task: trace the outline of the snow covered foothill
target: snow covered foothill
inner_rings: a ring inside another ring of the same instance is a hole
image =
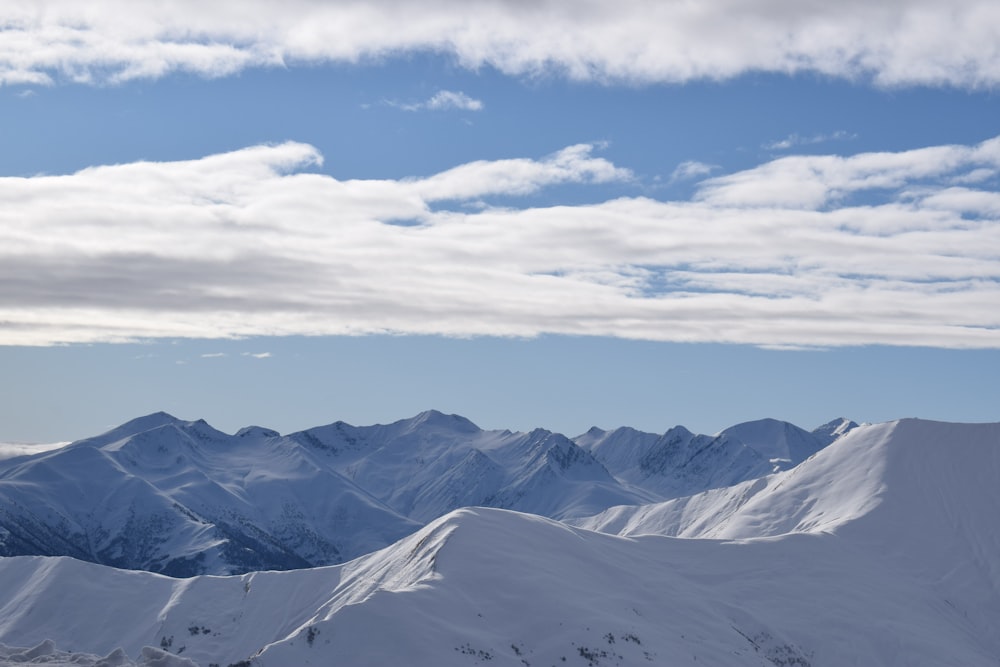
[[[148,645],[203,665],[245,662],[256,667],[342,664],[453,667],[476,665],[626,667],[650,664],[839,667],[843,665],[936,667],[940,665],[995,666],[1000,655],[1000,584],[997,480],[1000,476],[1000,424],[966,425],[906,420],[857,428],[791,470],[758,481],[685,499],[690,530],[701,537],[668,537],[634,523],[621,535],[596,532],[534,515],[498,509],[472,508],[453,511],[387,548],[342,565],[313,569],[179,580],[144,572],[126,572],[66,558],[22,557],[0,559],[0,643],[33,647],[48,639],[86,655],[106,655],[118,647],[135,660]]]

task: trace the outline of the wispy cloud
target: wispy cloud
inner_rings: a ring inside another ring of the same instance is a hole
[[[207,353],[199,355],[202,358],[222,358],[228,356],[227,353],[220,352],[218,353]]]
[[[763,148],[770,150],[787,150],[798,146],[819,144],[834,141],[843,141],[855,139],[856,135],[841,130],[828,134],[819,134],[807,136],[803,136],[796,133],[789,135],[783,139],[770,142],[764,144]]]
[[[701,178],[708,175],[719,167],[696,161],[685,161],[678,165],[671,174],[670,181],[673,182]]]
[[[240,355],[257,359],[262,359],[271,358],[272,354],[269,352],[255,353],[251,353],[245,352]]]
[[[69,444],[69,442],[46,443],[42,444],[28,443],[6,443],[0,442],[0,460],[12,458],[20,456],[33,455],[61,448]]]
[[[482,101],[471,97],[462,92],[443,90],[438,92],[426,101],[415,103],[388,102],[389,105],[408,111],[415,111],[430,110],[434,111],[453,110],[480,111],[485,107]]]
[[[67,175],[0,179],[0,345],[172,338],[391,333],[525,336],[552,333],[677,341],[713,341],[787,347],[873,344],[1000,348],[1000,197],[997,193],[1000,137],[979,144],[935,146],[902,152],[789,156],[699,182],[690,200],[674,201],[624,197],[595,204],[518,208],[515,196],[560,183],[605,183],[631,179],[630,171],[594,155],[593,146],[572,146],[545,158],[471,162],[428,177],[393,180],[338,180],[308,169],[322,160],[315,148],[301,144],[264,145],[188,161],[95,167]],[[504,208],[487,205],[492,195],[504,195]]]
[[[553,73],[580,80],[645,82],[727,78],[754,71],[786,73],[811,72],[852,79],[869,77],[878,85],[944,85],[975,88],[1000,84],[1000,7],[992,0],[897,0],[890,2],[805,3],[798,0],[739,2],[720,0],[686,3],[643,0],[526,3],[513,0],[440,0],[434,3],[401,3],[389,0],[343,0],[336,2],[250,0],[213,2],[210,10],[192,0],[152,3],[117,0],[48,0],[42,12],[29,3],[4,3],[0,11],[0,84],[44,85],[63,79],[81,82],[109,82],[158,77],[179,71],[222,77],[250,67],[340,61],[431,51],[453,54],[460,65],[472,69],[489,66],[514,76]]]

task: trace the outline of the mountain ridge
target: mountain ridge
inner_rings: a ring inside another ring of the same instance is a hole
[[[659,436],[622,428],[573,438],[540,428],[525,432],[483,430],[465,417],[430,410],[391,423],[357,427],[341,421],[285,435],[261,426],[246,426],[229,436],[200,419],[187,421],[161,411],[138,417],[104,433],[73,442],[63,448],[0,463],[0,555],[66,555],[118,567],[148,570],[176,576],[237,573],[262,569],[290,569],[335,564],[385,546],[445,513],[464,506],[496,506],[562,519],[587,517],[616,505],[650,503],[759,476],[771,471],[771,464],[735,436],[698,436],[678,426]],[[620,441],[620,434],[632,434],[644,443],[638,449]]]

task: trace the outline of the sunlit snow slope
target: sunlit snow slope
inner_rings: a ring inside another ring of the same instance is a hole
[[[65,558],[21,557],[0,559],[0,643],[28,648],[49,639],[62,649],[103,656],[120,647],[135,660],[145,646],[162,647],[198,664],[281,666],[316,665],[618,665],[889,666],[998,665],[1000,653],[1000,526],[1000,425],[960,425],[908,420],[856,429],[793,469],[758,482],[677,502],[672,520],[615,526],[630,537],[593,532],[540,517],[496,509],[466,509],[452,512],[386,549],[343,565],[316,569],[178,580],[143,572],[126,572]],[[719,537],[687,539],[638,532],[676,532],[681,522],[690,531]],[[610,530],[610,514],[592,524]]]

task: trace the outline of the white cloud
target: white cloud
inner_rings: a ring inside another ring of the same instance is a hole
[[[443,90],[438,92],[429,99],[423,102],[408,104],[389,102],[389,104],[407,111],[436,110],[452,110],[481,111],[484,107],[483,102],[473,98],[462,92]]]
[[[686,161],[679,164],[671,174],[670,181],[674,182],[682,180],[688,180],[700,178],[708,175],[714,170],[718,169],[717,166],[695,161]]]
[[[207,353],[199,355],[202,358],[222,358],[228,356],[227,353]]]
[[[442,90],[435,94],[431,99],[426,102],[426,108],[434,110],[439,110],[456,109],[472,111],[478,111],[484,108],[482,101],[470,97],[464,93]]]
[[[61,448],[69,444],[69,442],[45,443],[10,443],[0,442],[0,460],[23,456],[33,455]]]
[[[526,159],[512,159],[493,161],[477,161],[456,167],[428,178],[403,182],[424,201],[429,202],[453,199],[474,199],[482,196],[503,194],[512,195],[522,195],[534,192],[545,186],[561,183],[574,182],[604,183],[632,179],[632,174],[629,170],[617,167],[607,160],[592,157],[593,146],[589,144],[580,144],[565,148],[541,161]]]
[[[644,82],[726,78],[753,71],[812,72],[847,78],[870,77],[879,85],[941,84],[964,87],[987,87],[1000,83],[1000,6],[992,0],[911,0],[822,2],[709,0],[694,3],[630,0],[610,3],[599,0],[522,2],[518,0],[443,0],[406,4],[391,0],[285,0],[215,0],[210,5],[192,0],[148,4],[131,0],[49,0],[43,4],[7,1],[0,9],[0,83],[42,85],[61,78],[89,82],[158,77],[176,70],[223,77],[248,67],[279,66],[299,62],[350,62],[419,51],[451,54],[465,68],[491,66],[509,74],[526,75],[554,72],[571,78]]]
[[[994,190],[976,188],[983,170],[1000,170],[999,138],[971,146],[939,146],[894,153],[783,157],[748,170],[702,181],[688,202],[625,197],[591,205],[518,207],[512,197],[559,183],[594,183],[628,180],[631,172],[596,156],[590,145],[572,146],[544,158],[471,162],[429,177],[397,180],[340,180],[308,170],[322,160],[314,148],[301,144],[264,145],[190,161],[93,167],[71,175],[0,179],[0,344],[35,345],[76,342],[287,335],[360,335],[374,333],[531,336],[546,333],[611,336],[663,341],[713,341],[784,347],[878,344],[1000,348],[1000,203]],[[506,196],[504,209],[487,205],[491,195]]]
[[[742,206],[769,206],[818,208],[847,195],[864,191],[897,189],[924,179],[963,179],[963,175],[980,175],[983,169],[1000,167],[1000,137],[974,147],[955,145],[930,147],[895,153],[865,153],[847,157],[831,155],[783,157],[756,168],[706,181],[700,194],[701,199],[719,205]]]
[[[269,352],[255,353],[251,353],[245,352],[240,355],[257,359],[264,359],[272,357],[272,354]]]
[[[829,134],[819,134],[808,136],[803,136],[796,133],[791,134],[783,139],[764,144],[763,148],[770,150],[787,150],[798,146],[825,143],[832,141],[842,141],[856,138],[857,136],[842,130],[837,131]]]

